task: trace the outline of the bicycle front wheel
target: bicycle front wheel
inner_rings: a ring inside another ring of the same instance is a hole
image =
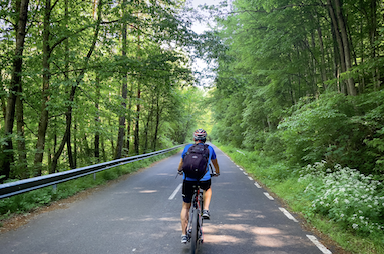
[[[191,240],[191,254],[193,254],[197,253],[199,234],[199,216],[198,211],[197,209],[193,209],[192,214],[192,223]]]

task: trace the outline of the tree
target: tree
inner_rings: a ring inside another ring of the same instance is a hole
[[[11,76],[10,89],[5,115],[5,125],[4,127],[5,137],[3,149],[4,154],[0,171],[0,176],[4,175],[6,180],[10,175],[10,166],[14,159],[13,154],[13,146],[12,137],[15,114],[16,103],[19,105],[18,119],[22,121],[22,111],[20,111],[20,107],[22,107],[19,95],[22,90],[22,75],[23,55],[28,13],[28,8],[29,0],[19,0],[15,6],[15,10],[18,15],[17,19],[15,23],[16,37],[15,51],[13,59],[13,67]],[[22,130],[22,123],[19,122],[19,134],[23,135]],[[19,148],[23,152],[24,148],[21,144]],[[0,179],[1,182],[4,179]]]
[[[176,99],[182,86],[191,84],[191,72],[187,66],[188,60],[182,47],[190,45],[195,36],[179,12],[180,4],[175,2],[135,1],[121,1],[107,7],[98,1],[86,2],[78,0],[72,1],[47,1],[30,1],[31,23],[39,23],[43,26],[29,26],[23,50],[23,67],[19,75],[28,86],[13,86],[15,93],[11,93],[12,68],[5,57],[0,58],[2,83],[1,92],[1,106],[4,117],[0,123],[1,127],[5,126],[6,120],[10,131],[16,123],[7,121],[6,117],[17,118],[18,133],[2,132],[0,137],[3,144],[8,137],[7,145],[18,143],[18,148],[2,146],[1,161],[9,164],[5,178],[14,177],[22,178],[56,172],[122,156],[166,147],[175,142],[170,126],[175,126],[179,119],[171,114],[178,113],[173,107],[182,108],[183,101]],[[17,31],[7,28],[2,34],[6,39],[0,41],[0,50],[4,56],[9,56],[9,45],[17,46],[12,36]],[[2,2],[1,9],[1,19],[7,22],[15,19],[11,7]],[[5,112],[13,107],[17,108],[14,116]],[[15,104],[6,102],[5,98],[13,99],[16,95]],[[136,138],[132,143],[132,132]]]

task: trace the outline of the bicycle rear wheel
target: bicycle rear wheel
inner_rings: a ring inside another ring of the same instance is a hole
[[[192,214],[192,225],[191,238],[190,243],[191,241],[191,254],[193,254],[197,253],[198,244],[199,238],[199,216],[198,211],[197,209],[193,209]]]

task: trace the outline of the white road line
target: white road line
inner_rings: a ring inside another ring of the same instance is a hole
[[[245,173],[243,174],[248,176],[248,173],[246,172],[242,172]]]
[[[249,176],[249,178],[248,176],[249,180],[253,181],[253,178]]]
[[[331,254],[333,253],[324,246],[324,245],[319,242],[315,236],[311,235],[306,235],[324,254]]]
[[[254,183],[257,188],[263,188],[258,184],[260,183],[256,182]]]
[[[174,198],[182,186],[181,182],[178,186],[170,196],[168,199],[171,200]]]
[[[264,192],[264,194],[268,199],[273,200],[275,199],[267,192]]]
[[[287,217],[295,222],[298,222],[287,210],[283,208],[279,208]]]

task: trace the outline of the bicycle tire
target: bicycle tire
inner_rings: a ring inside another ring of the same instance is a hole
[[[196,209],[195,208],[192,212],[192,221],[191,240],[191,254],[193,254],[197,253],[198,244],[199,236],[199,227],[198,229],[199,223],[199,219],[198,210]]]

